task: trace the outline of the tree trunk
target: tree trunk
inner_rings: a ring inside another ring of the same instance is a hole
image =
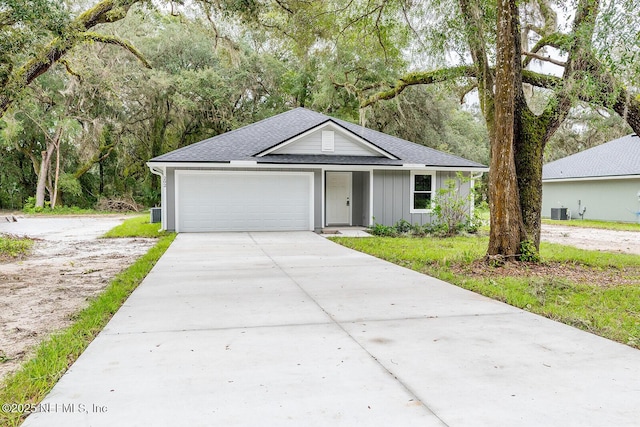
[[[49,143],[46,150],[41,152],[42,157],[39,170],[36,191],[36,201],[35,208],[44,208],[45,194],[46,190],[46,186],[49,173],[50,164],[51,156],[53,152],[54,146],[53,144]]]
[[[516,99],[521,98],[517,95],[522,91],[520,60],[519,30],[517,23],[517,7],[514,0],[499,0],[498,5],[497,24],[498,30],[495,87],[495,131],[491,141],[491,152],[489,186],[490,208],[490,239],[487,255],[515,259],[520,255],[521,242],[526,239],[520,204],[520,198],[516,176],[515,149],[517,114],[521,114],[521,108],[516,106]]]
[[[55,209],[58,199],[59,194],[58,193],[58,187],[60,171],[60,139],[58,139],[55,144],[56,156],[56,165],[54,181],[53,186],[53,192],[50,197],[51,203],[51,209]]]
[[[104,168],[103,161],[105,160],[102,160],[98,162],[99,168],[99,196],[102,196],[104,193]]]
[[[541,224],[542,196],[542,172],[544,148],[548,139],[546,131],[546,127],[542,126],[541,120],[533,115],[528,108],[524,100],[516,100],[517,116],[519,120],[515,136],[515,164],[519,193],[519,198],[524,230],[525,238],[533,243],[537,251],[539,251]]]

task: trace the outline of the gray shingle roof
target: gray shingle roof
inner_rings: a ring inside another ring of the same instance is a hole
[[[569,179],[595,177],[640,175],[640,138],[635,134],[631,134],[583,151],[549,163],[543,166],[543,180],[554,179]]]
[[[260,163],[299,164],[345,164],[368,165],[400,165],[408,163],[423,164],[431,166],[477,168],[487,168],[484,165],[420,145],[303,108],[297,108],[247,126],[210,138],[151,159],[151,162],[189,162],[208,163],[251,160]],[[289,155],[285,154],[256,157],[255,155],[320,125],[330,120],[345,128],[376,146],[396,156],[399,160],[376,157],[355,156],[301,155]]]

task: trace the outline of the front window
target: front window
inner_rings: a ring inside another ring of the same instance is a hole
[[[435,173],[419,173],[415,172],[411,174],[411,213],[422,213],[431,212],[433,205],[433,190],[435,182]]]

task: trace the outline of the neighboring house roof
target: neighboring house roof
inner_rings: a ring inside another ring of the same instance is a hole
[[[408,164],[420,164],[428,166],[478,168],[487,169],[484,165],[420,145],[303,108],[297,108],[247,126],[216,136],[151,159],[151,162],[166,163],[194,162],[201,163],[225,163],[233,161],[253,161],[263,164],[318,164],[385,165],[390,166]],[[287,154],[275,154],[258,155],[327,122],[332,122],[359,137],[370,144],[397,158],[366,156],[315,155]]]
[[[631,134],[583,151],[549,163],[543,166],[543,180],[571,179],[634,175],[640,175],[640,138],[635,134]]]

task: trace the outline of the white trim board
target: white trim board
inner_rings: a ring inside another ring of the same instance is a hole
[[[543,179],[541,183],[557,183],[562,182],[585,181],[591,181],[614,180],[636,179],[640,179],[640,175],[612,175],[610,176],[605,176],[583,177],[560,178],[548,179]]]
[[[289,169],[293,170],[300,169],[332,170],[343,171],[347,170],[352,171],[391,170],[408,170],[409,168],[398,165],[373,165],[333,164],[302,164],[280,163],[259,163],[249,166],[245,165],[241,166],[237,163],[221,162],[147,162],[147,167],[160,167],[173,168],[177,170],[190,170],[235,168],[242,167],[248,167],[258,169]],[[449,171],[472,172],[484,173],[489,171],[489,168],[469,167],[426,166],[425,167],[413,168],[410,170],[425,171]],[[637,175],[632,177],[638,177]]]
[[[428,214],[432,213],[435,205],[435,197],[438,189],[437,184],[437,180],[436,171],[411,170],[410,176],[409,209],[410,214]],[[418,209],[414,208],[415,177],[417,175],[427,175],[431,176],[431,192],[430,190],[431,198],[430,197],[431,204],[431,208],[427,209]]]
[[[332,121],[328,120],[292,138],[256,154],[255,157],[262,157],[277,151],[298,141],[319,130],[332,130],[354,140],[368,149],[377,153],[384,157],[394,160],[398,160],[398,158],[392,154],[378,147],[356,134]]]

